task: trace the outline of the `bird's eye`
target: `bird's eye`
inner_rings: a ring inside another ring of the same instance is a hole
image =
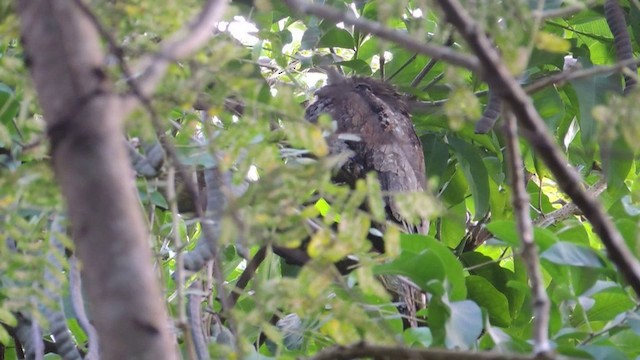
[[[355,89],[358,91],[372,91],[371,87],[368,84],[364,83],[359,83],[355,85]]]

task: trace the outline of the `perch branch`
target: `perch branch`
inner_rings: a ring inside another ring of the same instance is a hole
[[[357,358],[392,359],[433,360],[530,360],[539,359],[541,358],[514,354],[508,354],[488,352],[479,352],[457,351],[438,349],[411,348],[399,346],[374,345],[363,342],[345,346],[334,346],[320,351],[308,360],[347,360]]]

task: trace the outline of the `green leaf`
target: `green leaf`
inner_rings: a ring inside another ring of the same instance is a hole
[[[157,191],[153,191],[150,195],[149,199],[152,204],[161,208],[165,209],[169,209],[169,206],[165,198],[161,192]]]
[[[489,204],[490,192],[488,174],[482,158],[479,154],[477,149],[470,144],[456,138],[451,138],[448,143],[453,147],[454,151],[469,185],[474,201],[475,208],[474,215],[475,220],[480,219],[489,211]]]
[[[423,248],[436,254],[443,265],[449,287],[449,298],[452,300],[463,300],[467,297],[463,265],[450,249],[442,243],[429,236],[414,234],[401,234],[401,245],[403,249],[413,249],[417,250]]]
[[[449,148],[442,138],[431,134],[422,137],[423,146],[426,166],[426,174],[428,178],[435,178],[438,180],[438,184],[442,184],[445,181],[442,177],[446,170],[449,157]]]
[[[443,345],[448,348],[469,349],[474,344],[481,333],[483,328],[483,324],[482,311],[474,301],[466,300],[455,302],[450,302],[443,298],[435,298],[429,306],[429,314],[428,316],[434,340],[434,345]]]
[[[308,50],[316,48],[321,36],[321,31],[319,27],[315,26],[309,25],[307,29],[304,33],[301,39],[301,43],[300,50]]]
[[[636,258],[640,256],[640,239],[638,236],[638,226],[636,222],[629,219],[620,219],[615,222],[616,226],[620,232],[632,254],[635,254]]]
[[[497,326],[503,327],[507,327],[510,325],[511,321],[508,301],[505,295],[499,291],[486,279],[482,277],[474,275],[471,275],[466,278],[466,284],[469,298],[479,305],[487,310],[491,323]]]
[[[358,59],[353,60],[337,62],[334,64],[349,68],[354,70],[355,74],[362,75],[370,75],[372,71],[371,68],[368,63],[362,60]]]
[[[633,308],[635,304],[628,295],[620,288],[616,287],[612,287],[594,295],[592,298],[595,302],[594,306],[587,311],[587,318],[591,321],[611,321],[617,316]]]
[[[400,256],[391,262],[384,264],[378,265],[374,267],[374,273],[379,274],[391,274],[407,276],[425,291],[429,291],[430,286],[434,280],[441,283],[445,278],[445,266],[437,254],[432,251],[426,250],[418,254],[406,251],[402,252]]]
[[[588,353],[596,360],[621,359],[627,359],[627,356],[614,346],[587,345],[585,346],[581,346],[580,348]]]
[[[540,257],[553,263],[563,265],[580,266],[600,268],[602,264],[600,259],[591,248],[563,241],[560,241],[541,253]]]
[[[515,221],[511,220],[496,220],[486,225],[487,229],[497,238],[514,247],[520,247],[520,241],[519,234],[516,227]],[[548,229],[534,228],[534,238],[536,243],[540,248],[540,250],[544,250],[561,240]]]
[[[478,252],[466,252],[462,254],[462,258],[470,274],[481,277],[494,287],[498,291],[505,296],[508,302],[508,310],[512,317],[515,317],[521,310],[525,295],[530,291],[526,281],[526,277],[518,278],[515,272],[508,269],[502,266],[495,260]],[[479,305],[483,306],[483,302],[477,301]],[[468,292],[470,290],[467,282]]]
[[[447,333],[446,346],[449,348],[470,348],[480,335],[483,328],[483,324],[482,313],[477,304],[472,301],[464,300],[465,301],[453,302],[449,305],[452,313],[447,323],[446,329]]]
[[[406,329],[403,335],[404,341],[406,345],[411,345],[416,344],[420,345],[424,347],[428,347],[432,344],[433,340],[432,336],[431,331],[428,327],[421,327],[413,328]]]
[[[596,122],[592,114],[593,106],[606,103],[606,95],[610,92],[615,92],[619,93],[621,88],[619,75],[614,74],[608,75],[598,75],[590,77],[575,79],[570,81],[574,89],[579,102],[579,112],[578,117],[582,143],[587,150],[591,150],[596,141]],[[585,69],[593,66],[588,59],[580,58],[580,61]]]
[[[0,344],[6,345],[10,345],[12,342],[12,338],[5,328],[2,326],[0,326]]]
[[[465,196],[468,190],[468,186],[463,173],[456,168],[455,171],[450,179],[442,179],[441,182],[445,182],[446,186],[442,194],[442,199],[451,205],[456,205],[461,203],[465,200]]]
[[[634,160],[634,153],[633,151],[624,139],[620,138],[616,141],[608,142],[606,144],[602,144],[600,149],[602,161],[602,167],[606,175],[607,181],[607,185],[609,189],[615,189],[624,186],[624,182],[632,167]]]
[[[317,47],[320,48],[336,47],[340,48],[353,49],[354,47],[354,40],[351,34],[347,30],[334,27],[322,36],[318,42]]]
[[[9,311],[0,307],[0,323],[2,323],[6,324],[10,326],[16,326],[17,324],[17,320],[13,314]]]
[[[545,121],[545,122],[550,129],[555,129],[559,121],[564,117],[565,111],[565,106],[556,88],[554,87],[548,87],[543,90],[538,92],[533,95],[534,104],[540,115]]]
[[[0,82],[0,124],[8,125],[13,119],[17,114],[19,109],[19,104],[15,99],[15,95],[12,89],[6,85]]]

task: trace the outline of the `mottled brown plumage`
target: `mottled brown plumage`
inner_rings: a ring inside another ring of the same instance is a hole
[[[346,152],[350,155],[335,179],[353,185],[358,178],[363,178],[365,174],[372,171],[377,173],[383,191],[388,193],[422,191],[426,190],[426,181],[424,157],[421,143],[414,129],[406,103],[392,86],[370,78],[352,77],[327,85],[316,92],[317,100],[306,109],[306,118],[315,122],[321,113],[328,113],[337,123],[337,130],[328,140],[332,153]],[[391,197],[385,197],[389,219],[402,224],[408,232],[427,233],[428,224],[425,220],[420,224],[409,224],[400,215]],[[353,141],[351,137],[345,138],[344,133],[358,136],[359,141]]]
[[[306,118],[314,123],[322,113],[329,114],[337,124],[337,130],[327,139],[333,154],[346,153],[348,158],[336,175],[335,180],[353,185],[357,179],[362,178],[369,172],[377,173],[383,192],[388,193],[425,191],[426,181],[424,157],[421,143],[416,133],[406,104],[392,86],[372,79],[359,77],[345,78],[332,77],[329,84],[316,92],[317,100],[306,109]],[[386,276],[381,279],[386,288],[404,304],[400,310],[407,315],[409,326],[417,326],[416,311],[424,306],[425,298],[421,291],[404,278],[396,276]],[[404,226],[406,232],[428,233],[428,223],[425,219],[418,224],[410,224],[401,215],[392,197],[385,195],[387,218]],[[370,239],[377,251],[384,251],[384,245],[381,239]]]

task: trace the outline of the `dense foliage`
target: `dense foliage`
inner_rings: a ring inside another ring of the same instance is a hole
[[[232,307],[222,312],[212,268],[187,274],[185,289],[176,289],[178,268],[205,236],[188,198],[174,182],[170,162],[157,174],[135,177],[140,203],[149,226],[158,274],[184,357],[190,357],[184,308],[203,296],[202,314],[211,354],[217,356],[293,358],[312,354],[336,344],[368,343],[531,354],[534,327],[532,297],[513,210],[505,144],[500,122],[485,135],[473,132],[487,102],[488,88],[481,74],[447,64],[349,26],[311,15],[300,15],[279,1],[232,2],[218,31],[194,58],[172,64],[150,102],[165,128],[158,129],[176,145],[181,163],[198,170],[214,167],[218,175],[231,174],[231,180],[221,185],[224,202],[206,205],[218,213],[220,257],[226,292],[230,293],[260,247],[266,247],[266,255]],[[12,329],[23,315],[45,325],[47,308],[58,308],[50,292],[62,295],[68,325],[79,348],[85,349],[87,337],[76,320],[67,289],[68,257],[58,253],[64,272],[49,261],[58,241],[73,249],[73,241],[56,228],[65,208],[49,163],[47,134],[20,40],[18,15],[0,1],[0,208],[0,323],[0,347],[5,359],[17,358]],[[549,336],[557,353],[592,359],[633,359],[640,356],[640,313],[637,296],[627,284],[623,271],[614,266],[590,223],[575,211],[564,217],[553,213],[570,203],[529,141],[520,141],[544,286],[551,302]],[[430,235],[403,234],[394,226],[384,233],[386,254],[374,254],[367,239],[371,222],[384,221],[382,194],[375,175],[359,181],[354,188],[331,182],[332,169],[339,159],[329,153],[324,137],[331,129],[331,119],[322,117],[316,125],[304,121],[304,106],[326,79],[318,67],[331,64],[340,65],[346,74],[382,78],[410,97],[414,125],[423,143],[430,194],[396,195],[407,218],[430,217]],[[611,69],[588,76],[564,79],[530,91],[531,99],[563,153],[584,178],[583,186],[597,196],[635,256],[639,256],[640,183],[636,164],[640,135],[637,89],[624,97],[622,72]],[[613,39],[601,2],[523,1],[464,1],[466,8],[492,40],[510,70],[525,88],[567,69],[565,56],[576,60],[576,68],[595,68],[617,62]],[[87,2],[123,52],[106,57],[107,74],[121,94],[131,92],[118,61],[135,61],[188,21],[201,5],[196,1],[133,1]],[[418,41],[448,46],[464,54],[471,50],[432,1],[329,1],[324,4],[409,34]],[[382,275],[405,275],[428,294],[428,305],[420,313],[420,327],[404,329],[400,313],[378,278]],[[125,123],[126,138],[137,154],[147,156],[157,140],[150,113],[141,107]],[[271,246],[296,248],[304,243],[311,259],[304,267],[292,266],[271,251]],[[619,1],[628,21],[634,53],[639,52],[640,10],[635,1]],[[349,255],[358,257],[358,268],[342,276],[331,264]]]

